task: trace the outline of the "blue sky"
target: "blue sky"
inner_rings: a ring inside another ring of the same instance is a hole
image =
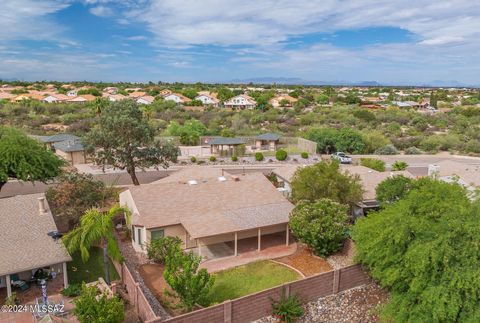
[[[377,0],[242,0],[115,0],[2,0],[3,9],[0,13],[0,78],[16,78],[26,80],[38,80],[147,81],[223,82],[231,80],[265,77],[291,77],[311,81],[375,81],[392,84],[420,84],[438,80],[449,81],[454,80],[466,84],[479,84],[480,63],[477,54],[480,50],[480,6],[469,0],[432,1],[428,0],[407,1]]]

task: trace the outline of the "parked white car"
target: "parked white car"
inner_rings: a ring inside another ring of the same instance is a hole
[[[352,162],[352,158],[346,155],[345,153],[341,152],[337,152],[333,154],[332,153],[331,158],[332,160],[336,160],[342,164],[351,164]]]

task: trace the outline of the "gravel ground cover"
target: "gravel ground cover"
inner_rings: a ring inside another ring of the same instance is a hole
[[[374,283],[366,285],[337,294],[322,298],[308,303],[304,305],[305,313],[297,322],[319,322],[337,323],[340,322],[360,322],[364,323],[371,322],[378,322],[378,308],[388,300],[388,293]],[[271,316],[255,321],[258,323],[263,323],[278,322]]]

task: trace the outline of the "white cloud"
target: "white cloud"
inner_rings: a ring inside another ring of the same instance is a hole
[[[139,35],[135,36],[127,37],[127,40],[134,41],[139,41],[146,40],[147,38],[146,36]]]
[[[99,6],[93,7],[89,9],[90,13],[97,16],[102,17],[107,17],[113,15],[113,10],[110,8],[106,6],[101,5]]]
[[[69,5],[61,1],[51,0],[38,1],[34,0],[2,0],[0,4],[0,41],[27,39],[42,40],[48,40],[57,36],[64,28],[46,18],[46,16],[66,8]]]

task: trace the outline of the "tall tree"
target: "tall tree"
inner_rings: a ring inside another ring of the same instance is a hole
[[[106,99],[101,97],[97,97],[91,104],[91,107],[97,116],[100,116],[105,107],[109,105],[109,101]]]
[[[156,167],[161,166],[167,169],[170,162],[176,161],[178,154],[178,148],[169,142],[163,144],[154,138],[154,130],[149,124],[138,105],[134,101],[128,100],[115,102],[106,106],[100,117],[99,122],[85,138],[86,147],[88,152],[93,154],[95,161],[103,166],[110,165],[123,170],[126,169],[131,178],[134,185],[140,185],[136,173],[137,168],[144,169],[150,167]]]
[[[480,301],[480,256],[479,238],[480,232],[480,205],[478,201],[470,201],[464,188],[459,185],[426,178],[418,181],[414,188],[402,199],[386,206],[383,210],[369,214],[369,216],[358,220],[352,230],[352,237],[356,243],[357,259],[368,267],[373,278],[390,290],[390,300],[383,310],[384,320],[390,322],[480,322],[480,310],[478,305]]]
[[[89,249],[100,242],[103,248],[103,256],[105,280],[110,285],[109,260],[109,256],[116,261],[122,262],[123,258],[116,240],[114,236],[114,218],[121,213],[127,212],[124,208],[116,206],[111,208],[108,212],[103,213],[96,209],[90,209],[81,217],[79,226],[64,236],[63,240],[67,249],[71,253],[80,250],[81,256],[84,262],[88,261],[90,256]]]
[[[9,178],[14,178],[23,181],[28,181],[32,182],[37,181],[45,182],[58,176],[61,172],[61,168],[65,163],[52,152],[46,149],[42,144],[26,135],[22,132],[14,128],[0,127],[0,191],[7,182]]]
[[[314,165],[298,169],[295,174],[292,181],[292,199],[296,202],[303,200],[307,200],[313,202],[322,198],[327,198],[339,203],[351,205],[362,200],[363,192],[359,176],[341,172],[338,162],[327,162],[323,161]]]

